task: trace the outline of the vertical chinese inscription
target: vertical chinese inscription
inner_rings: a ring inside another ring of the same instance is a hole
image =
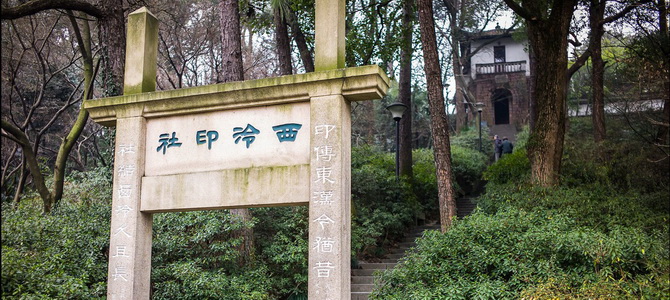
[[[350,297],[350,194],[350,116],[349,103],[340,94],[311,98],[311,172],[309,250],[309,299],[344,299]]]
[[[151,247],[151,215],[139,212],[141,179],[144,173],[145,138],[145,119],[140,117],[117,119],[117,129],[115,159],[115,169],[114,173],[112,215],[110,234],[108,281],[108,299],[136,299],[149,297],[149,282]],[[176,147],[177,139],[173,134],[165,135],[158,152],[166,151],[171,146]]]

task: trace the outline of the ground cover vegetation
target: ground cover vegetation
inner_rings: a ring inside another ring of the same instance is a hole
[[[670,293],[670,202],[670,185],[668,164],[657,161],[666,154],[640,139],[625,118],[621,116],[608,118],[608,127],[613,137],[607,141],[607,156],[598,152],[589,138],[593,131],[589,119],[571,119],[566,142],[561,185],[554,188],[537,187],[530,184],[530,167],[524,144],[523,132],[514,153],[491,165],[483,174],[488,181],[485,193],[479,198],[478,209],[474,214],[456,222],[447,233],[429,232],[420,239],[416,248],[392,271],[378,277],[374,299],[615,299],[663,299]],[[632,123],[638,126],[650,126],[642,119]]]
[[[346,0],[347,66],[378,64],[393,79],[388,96],[380,101],[352,103],[352,158],[352,265],[381,258],[406,227],[425,220],[440,220],[444,234],[431,233],[399,270],[382,279],[377,298],[433,298],[447,292],[455,298],[661,298],[668,295],[668,191],[669,45],[666,1],[554,0],[544,2],[471,0],[421,1],[420,10],[410,1]],[[9,299],[104,299],[106,290],[114,130],[89,122],[81,100],[120,95],[123,78],[125,15],[145,4],[160,20],[157,90],[175,89],[241,79],[254,79],[313,71],[314,27],[314,0],[175,1],[73,0],[2,1],[2,115],[0,196],[2,200],[2,296]],[[225,211],[155,214],[151,289],[154,299],[304,299],[307,279],[307,209],[303,207],[253,209],[239,216]],[[539,59],[532,65],[557,81],[547,86],[536,85],[540,103],[530,103],[537,115],[560,116],[555,119],[529,117],[536,130],[519,133],[514,153],[486,168],[492,149],[484,146],[484,154],[478,153],[478,133],[463,113],[464,67],[475,52],[463,53],[459,44],[465,33],[486,31],[509,6],[518,14],[517,20],[503,26],[521,36],[530,35],[537,57],[571,56],[557,67]],[[478,213],[449,227],[455,198],[481,187],[483,180],[488,182]],[[394,125],[384,107],[398,100],[411,107],[401,122],[401,149],[394,149]],[[630,113],[637,103],[655,99],[662,102],[664,113]],[[587,102],[595,115],[591,120],[559,117]],[[567,35],[575,53],[566,54],[562,47],[543,47]],[[400,152],[403,178],[396,184],[392,151]],[[430,120],[442,115],[443,105],[457,112],[436,126]],[[446,85],[451,77],[455,78],[455,99],[440,99],[443,92],[454,88]],[[242,43],[233,52],[225,47],[229,39]],[[427,45],[433,48],[426,60],[418,50]],[[234,70],[226,69],[231,52],[236,55]],[[571,85],[562,80],[563,67],[573,78]],[[604,115],[605,105],[614,105],[616,115]],[[547,18],[555,12],[564,22],[552,22]],[[438,173],[442,184],[449,181],[448,188],[438,189]],[[426,27],[434,19],[433,29]]]
[[[152,284],[152,299],[280,299],[305,293],[307,284],[308,212],[306,207],[252,208],[254,219],[250,222],[233,222],[233,216],[225,211],[211,211],[155,214],[153,223]],[[111,208],[111,171],[103,167],[86,173],[73,173],[66,181],[67,191],[62,202],[48,216],[41,213],[38,194],[32,194],[15,207],[5,201],[2,207],[2,285],[3,299],[43,298],[91,299],[105,297]],[[400,238],[405,230],[421,219],[436,218],[437,197],[433,155],[429,149],[415,150],[413,185],[406,178],[396,184],[393,154],[367,146],[354,148],[352,156],[352,198],[354,205],[352,224],[352,263],[362,260],[370,261],[382,257],[386,249]],[[460,166],[454,173],[461,178],[472,178],[484,168],[486,157],[475,150],[455,146],[454,164]],[[256,251],[253,259],[243,265],[239,264],[237,247],[243,240],[233,232],[245,226],[254,228]],[[462,185],[473,185],[463,180]]]

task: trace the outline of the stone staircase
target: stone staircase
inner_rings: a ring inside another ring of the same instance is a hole
[[[352,269],[351,284],[351,300],[366,300],[374,288],[373,275],[377,271],[381,272],[394,268],[399,259],[403,257],[408,249],[416,245],[416,238],[421,237],[426,230],[440,230],[440,224],[431,224],[429,225],[419,226],[412,229],[406,233],[404,238],[397,246],[397,247],[390,250],[385,259],[382,259],[381,262],[373,263],[359,262],[359,269]]]
[[[474,202],[474,198],[468,197],[461,197],[456,200],[457,212],[457,217],[460,219],[464,218],[465,216],[469,215],[473,212],[476,207],[476,203]]]

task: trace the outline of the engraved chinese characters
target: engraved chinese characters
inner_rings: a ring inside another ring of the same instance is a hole
[[[256,138],[261,132],[251,124],[247,124],[245,128],[239,127],[234,127],[232,136],[234,140],[234,144],[238,144],[242,139],[247,150],[256,139]],[[302,124],[292,123],[288,124],[283,124],[271,127],[276,133],[276,137],[279,143],[295,141]],[[171,137],[166,133],[159,134],[158,141],[159,146],[156,148],[156,152],[162,152],[164,156],[168,148],[173,147],[181,147],[182,144],[177,136],[175,131],[173,131]],[[216,130],[198,130],[195,134],[195,141],[197,145],[207,144],[207,149],[212,150],[212,144],[219,139],[219,132]]]
[[[342,96],[328,95],[311,99],[311,139],[310,188],[309,273],[308,297],[316,299],[345,299],[350,297],[350,156],[350,104]]]
[[[309,102],[288,105],[268,106],[228,111],[208,112],[190,116],[179,116],[151,119],[147,119],[146,156],[146,176],[157,176],[208,171],[266,166],[308,165],[310,156],[309,133]]]
[[[108,295],[110,299],[128,299],[148,297],[148,289],[141,288],[148,283],[148,275],[150,268],[151,231],[152,215],[140,212],[141,179],[144,172],[144,158],[145,146],[143,137],[145,133],[145,119],[140,117],[122,119],[117,120],[117,141],[115,157],[115,172],[113,188],[112,215],[110,235],[108,282]],[[175,140],[170,141],[173,135],[169,134],[166,138],[165,148],[169,147],[170,143],[174,144]]]
[[[316,165],[312,166],[316,179],[313,184],[313,200],[311,205],[321,206],[320,209],[313,210],[325,212],[311,221],[318,224],[317,228],[316,237],[311,246],[319,255],[320,257],[312,268],[316,271],[317,278],[330,278],[331,272],[341,266],[334,264],[337,258],[327,254],[333,253],[339,239],[336,235],[333,234],[338,225],[328,214],[336,213],[335,203],[338,199],[334,197],[333,189],[337,180],[333,175],[333,158],[337,156],[336,150],[332,145],[331,137],[333,137],[337,126],[329,124],[319,124],[314,126],[314,134],[318,141],[313,144],[313,150],[315,154]]]

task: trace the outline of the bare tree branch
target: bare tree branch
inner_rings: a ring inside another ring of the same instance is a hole
[[[11,20],[35,14],[45,10],[58,9],[65,9],[79,11],[98,18],[102,17],[106,14],[97,7],[85,1],[69,0],[32,0],[14,7],[2,7],[1,19],[6,20]]]

